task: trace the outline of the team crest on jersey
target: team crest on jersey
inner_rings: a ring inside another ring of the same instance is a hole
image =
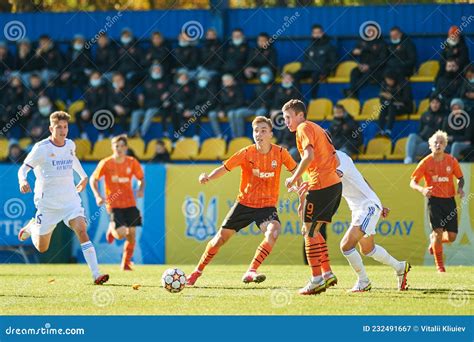
[[[186,197],[182,205],[182,211],[185,217],[186,227],[186,236],[201,241],[213,236],[216,234],[217,214],[218,207],[217,204],[217,197],[212,197],[209,202],[206,209],[205,204],[205,194],[201,191],[196,199],[186,195]]]
[[[51,158],[54,158],[55,156],[54,152],[53,154],[52,152],[50,155]]]
[[[70,152],[71,156],[74,156],[73,150],[71,148]]]
[[[450,166],[448,166],[447,165],[446,170],[448,173],[452,171],[450,170],[452,170]]]
[[[127,167],[126,172],[128,174],[132,173],[131,172],[131,168],[129,167]]]
[[[277,166],[277,161],[276,160],[272,160],[271,164],[272,168],[276,168]]]

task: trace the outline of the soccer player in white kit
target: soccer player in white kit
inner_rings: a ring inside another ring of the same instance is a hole
[[[351,223],[350,227],[339,244],[342,252],[357,275],[358,279],[351,292],[363,292],[371,290],[371,283],[367,275],[361,256],[355,247],[358,243],[362,254],[372,257],[376,261],[390,266],[395,270],[398,282],[398,289],[402,291],[407,289],[407,274],[412,266],[407,261],[398,261],[387,252],[383,247],[375,244],[374,239],[376,232],[376,226],[380,216],[385,217],[389,214],[389,209],[383,207],[380,200],[368,183],[357,169],[352,160],[348,155],[341,151],[335,151],[339,160],[339,165],[337,171],[342,181],[342,196],[346,201],[352,213]],[[298,191],[300,198],[304,193],[307,185],[304,182]]]
[[[95,249],[87,233],[87,225],[79,193],[85,189],[88,182],[88,178],[75,154],[75,145],[73,141],[66,138],[68,131],[69,114],[62,111],[56,111],[50,115],[50,128],[51,136],[35,144],[33,148],[18,171],[19,184],[21,193],[32,192],[27,179],[28,172],[33,169],[35,174],[34,201],[37,210],[35,217],[19,232],[18,237],[20,241],[24,241],[31,236],[34,245],[38,251],[42,253],[48,250],[52,234],[57,224],[62,221],[75,232],[80,242],[84,257],[92,273],[95,284],[100,285],[108,281],[109,275],[100,273]],[[74,182],[74,171],[78,173],[81,179],[77,187]]]

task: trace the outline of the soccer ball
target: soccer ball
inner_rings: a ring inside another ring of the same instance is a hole
[[[162,276],[162,286],[168,291],[172,293],[177,293],[183,290],[185,286],[186,282],[186,277],[183,271],[177,268],[170,268],[165,271]]]

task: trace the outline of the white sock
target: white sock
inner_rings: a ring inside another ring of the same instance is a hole
[[[313,282],[311,283],[317,284],[321,283],[323,281],[323,277],[321,276],[313,276],[311,280]]]
[[[91,271],[94,278],[95,279],[100,275],[98,263],[95,249],[91,241],[87,241],[87,242],[81,244],[81,248],[85,259]]]
[[[394,270],[399,271],[401,263],[390,255],[384,248],[378,245],[375,245],[374,249],[369,253],[366,255],[381,263],[391,266]]]
[[[327,279],[333,276],[333,275],[332,271],[328,271],[330,272],[325,272],[322,274],[323,278],[323,279]]]
[[[354,248],[350,250],[343,253],[350,265],[356,273],[360,281],[368,282],[368,277],[361,257],[358,251]]]

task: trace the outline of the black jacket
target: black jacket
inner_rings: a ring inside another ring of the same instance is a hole
[[[184,47],[179,46],[174,49],[173,53],[175,60],[175,64],[176,68],[185,68],[189,70],[193,70],[197,68],[200,61],[199,50],[196,46],[191,45]]]
[[[209,82],[207,86],[203,88],[197,87],[194,96],[194,106],[199,108],[202,114],[207,113],[211,110],[216,109],[218,102],[218,93],[216,88],[212,82]]]
[[[185,110],[193,110],[194,104],[195,86],[193,82],[189,81],[186,85],[180,85],[175,83],[171,86],[170,93],[170,100],[173,107],[177,112],[181,112]]]
[[[134,108],[135,110],[137,103],[136,98],[130,88],[126,86],[122,91],[116,91],[113,87],[109,87],[107,95],[107,100],[108,106],[112,111],[116,104],[125,108],[126,114],[124,115],[129,115]]]
[[[88,109],[92,114],[102,109],[107,109],[108,104],[107,97],[108,94],[107,87],[103,85],[94,88],[88,85],[86,92],[84,93],[85,109]]]
[[[144,109],[155,108],[160,108],[166,99],[162,99],[163,95],[169,92],[170,83],[167,78],[162,77],[161,79],[155,80],[149,77],[144,83],[142,93],[144,97]]]
[[[245,104],[244,94],[242,88],[238,85],[233,85],[235,86],[221,88],[219,95],[217,110],[221,110],[226,111],[243,107]]]
[[[114,43],[110,42],[102,49],[99,45],[96,50],[95,60],[95,64],[98,70],[102,73],[116,71],[118,67],[118,55],[117,48]]]
[[[446,117],[446,114],[441,107],[438,112],[434,112],[429,109],[421,116],[420,123],[419,132],[418,134],[423,140],[428,141],[429,139],[437,130],[442,129],[444,121]]]
[[[416,47],[408,35],[402,34],[401,40],[399,44],[394,44],[390,42],[388,46],[388,57],[386,65],[386,69],[394,70],[402,73],[405,77],[413,75],[416,64]]]
[[[129,72],[138,72],[142,71],[143,67],[144,59],[144,55],[142,51],[138,46],[135,41],[133,41],[127,45],[121,45],[118,50],[118,65],[117,70],[125,75]]]
[[[255,86],[253,99],[251,103],[251,108],[254,109],[264,108],[270,110],[272,107],[277,87],[272,81],[271,83],[267,84],[263,84],[261,83]]]
[[[459,126],[455,123],[459,122],[452,118],[450,119],[448,115],[444,120],[442,129],[448,134],[449,143],[456,142],[467,142],[471,141],[472,137],[472,128],[468,125],[463,125]],[[462,116],[467,114],[463,113]],[[472,122],[472,117],[471,120]],[[460,118],[459,121],[460,123]]]
[[[294,85],[288,89],[284,88],[281,85],[277,87],[276,88],[273,101],[271,108],[272,109],[281,110],[282,106],[288,101],[291,99],[298,99],[302,100],[303,98],[299,90],[296,85]]]
[[[230,73],[235,76],[238,74],[242,73],[243,69],[248,58],[249,49],[247,43],[243,42],[240,46],[236,46],[230,42],[225,51],[225,59],[221,70],[225,73]]]
[[[0,76],[2,76],[8,71],[13,70],[15,66],[15,62],[14,58],[11,53],[7,51],[6,55],[2,58],[1,56],[0,59]]]
[[[17,50],[14,67],[15,70],[21,70],[21,72],[31,72],[40,69],[38,64],[34,57],[34,51],[31,51],[26,55],[22,58],[19,54],[19,51]]]
[[[355,119],[349,114],[345,113],[343,117],[339,119],[334,118],[329,127],[328,130],[331,136],[334,145],[336,149],[341,149],[339,148],[345,147],[353,153],[357,153],[359,147],[362,143],[362,135],[358,134],[354,135],[353,132],[358,130],[359,125]]]
[[[65,63],[63,72],[68,71],[74,74],[80,73],[84,73],[84,69],[93,69],[92,58],[89,50],[84,48],[78,52],[72,48],[70,48],[67,55],[65,59]]]
[[[470,99],[467,97],[467,93],[474,93],[474,83],[469,82],[469,80],[465,79],[463,80],[458,96],[465,101],[474,101],[474,99]]]
[[[364,39],[359,40],[355,48],[361,49],[361,54],[358,56],[354,56],[357,62],[361,64],[365,64],[369,65],[369,71],[371,72],[375,70],[382,71],[382,67],[385,62],[388,53],[387,46],[383,38],[379,38],[371,41],[362,40]]]
[[[173,64],[173,57],[171,53],[171,50],[166,42],[164,42],[159,46],[151,46],[146,53],[145,58],[147,67],[151,66],[154,62],[158,62],[162,67],[164,72],[170,72]]]
[[[257,47],[250,51],[248,57],[247,66],[252,67],[259,69],[263,67],[267,67],[271,69],[275,75],[278,66],[277,63],[277,53],[275,49],[270,44],[266,49]]]
[[[223,56],[224,52],[222,48],[222,43],[218,40],[205,40],[201,49],[200,60],[200,65],[206,69],[211,70],[220,70],[221,66],[224,61]]]
[[[380,103],[386,106],[390,105],[394,105],[398,107],[405,107],[407,111],[413,112],[413,99],[411,86],[408,80],[402,79],[396,81],[395,85],[391,87],[383,80],[381,86],[381,91],[390,93],[393,96],[392,99],[388,100],[383,97],[380,97]]]
[[[459,70],[462,71],[469,63],[469,52],[468,47],[465,41],[465,37],[463,35],[459,35],[459,43],[454,46],[449,45],[445,41],[443,50],[441,52],[440,67],[439,71],[438,76],[441,76],[445,71],[446,60],[453,58],[456,60],[459,66]]]
[[[63,57],[58,49],[53,45],[48,51],[41,53],[39,57],[35,55],[34,62],[37,66],[39,70],[46,69],[60,71],[63,66]]]
[[[458,95],[462,85],[463,79],[462,75],[458,72],[446,72],[437,79],[433,88],[432,95],[437,96],[441,96],[445,103],[449,104],[450,100]]]
[[[331,45],[330,38],[328,35],[324,35],[321,39],[313,39],[310,44],[306,49],[304,53],[304,59],[302,63],[302,70],[309,71],[316,71],[320,70],[322,75],[329,75],[336,66],[337,62],[337,52],[335,46]]]

